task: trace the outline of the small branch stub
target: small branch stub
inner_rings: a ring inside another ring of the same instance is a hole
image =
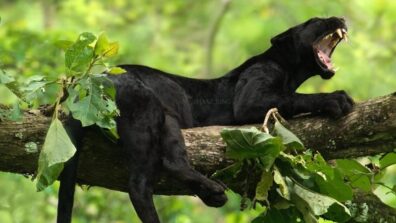
[[[269,121],[271,117],[272,117],[275,122],[287,123],[287,122],[279,113],[277,108],[272,108],[267,112],[262,125],[261,130],[262,131],[268,134],[270,133],[269,128]]]

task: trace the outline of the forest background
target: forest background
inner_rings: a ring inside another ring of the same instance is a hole
[[[254,1],[236,0],[232,1],[222,0],[174,0],[170,1],[152,0],[99,0],[95,1],[83,0],[38,0],[34,1],[20,0],[0,0],[0,59],[1,67],[21,83],[26,83],[44,76],[56,76],[64,72],[64,60],[62,51],[55,46],[56,41],[61,39],[74,40],[84,31],[99,34],[104,31],[110,39],[118,41],[120,45],[119,55],[111,60],[111,64],[143,64],[169,72],[195,78],[214,78],[222,75],[252,56],[261,53],[270,46],[270,38],[290,27],[313,17],[341,16],[345,18],[349,27],[350,43],[342,43],[333,55],[333,60],[340,69],[332,80],[326,81],[313,77],[297,91],[302,92],[330,92],[343,88],[357,101],[387,94],[396,90],[396,11],[396,1],[386,0],[317,1],[313,0],[295,1],[260,0]],[[0,173],[0,222],[8,223],[55,222],[58,184],[51,187],[40,193],[36,192],[34,183],[20,175]],[[258,214],[255,210],[239,212],[239,196],[229,193],[230,200],[225,207],[218,209],[208,208],[196,198],[183,196],[175,197],[157,196],[155,200],[162,222],[179,223],[220,223],[225,222],[230,223],[247,222]],[[73,222],[78,223],[92,222],[117,223],[138,221],[126,194],[99,188],[89,188],[88,193],[78,188]],[[15,98],[11,92],[0,86],[0,104],[13,104]],[[51,95],[51,88],[40,100],[49,102]]]

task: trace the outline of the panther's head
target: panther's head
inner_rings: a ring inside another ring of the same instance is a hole
[[[300,67],[303,67],[305,71],[310,72],[311,75],[318,74],[324,79],[329,79],[334,75],[337,69],[331,61],[331,56],[339,42],[343,40],[347,41],[347,27],[343,18],[331,17],[329,18],[313,18],[301,24],[291,28],[284,32],[272,38],[271,43],[275,48],[281,52],[283,58]]]

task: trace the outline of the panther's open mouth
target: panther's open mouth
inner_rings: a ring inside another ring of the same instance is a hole
[[[337,69],[334,65],[331,60],[331,56],[334,50],[339,42],[344,39],[346,42],[348,39],[347,34],[347,30],[343,28],[339,28],[334,31],[319,38],[313,45],[314,54],[317,61],[320,67],[325,70],[335,73]]]

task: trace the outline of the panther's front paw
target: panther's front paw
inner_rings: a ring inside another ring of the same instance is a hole
[[[321,104],[320,112],[333,118],[338,118],[349,113],[352,109],[354,102],[352,98],[344,91],[335,91],[335,92],[328,94],[324,99]]]

